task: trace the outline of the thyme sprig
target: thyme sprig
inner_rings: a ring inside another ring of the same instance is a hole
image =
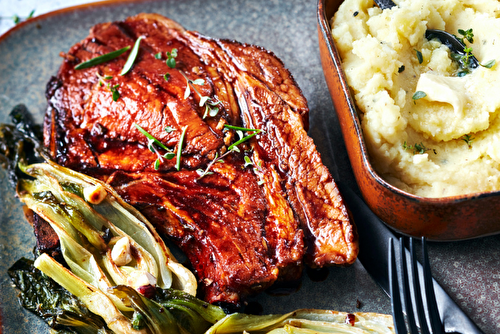
[[[472,142],[473,142],[475,138],[474,138],[469,134],[465,135],[464,134],[461,138],[468,146],[470,149],[472,146]]]
[[[403,149],[406,150],[413,150],[413,154],[424,154],[426,151],[433,150],[434,153],[437,154],[435,150],[435,149],[428,148],[421,142],[420,144],[416,143],[413,145],[408,145],[406,141],[404,141],[403,145]]]
[[[201,79],[190,80],[181,70],[180,72],[184,77],[186,79],[187,83],[184,95],[184,99],[186,99],[190,96],[191,92],[190,86],[196,93],[200,99],[199,106],[201,107],[205,106],[205,111],[202,118],[204,120],[207,116],[214,117],[218,114],[219,110],[218,105],[222,102],[213,99],[208,96],[203,96],[194,85],[205,85],[205,80]]]
[[[137,124],[135,122],[134,125],[138,130],[140,132],[148,139],[148,148],[151,152],[156,154],[157,158],[154,164],[155,171],[159,169],[160,164],[164,162],[164,159],[170,160],[173,159],[176,155],[172,150],[167,147],[157,139]],[[155,145],[157,145],[168,152],[163,155],[159,152]],[[172,131],[170,127],[165,128],[165,130],[168,133]],[[182,134],[179,147],[181,147],[184,136]],[[184,134],[187,127],[184,127],[183,134]]]
[[[462,37],[455,35],[460,42],[464,45],[464,53],[451,53],[451,58],[457,62],[460,70],[455,74],[459,77],[465,76],[465,75],[470,73],[472,67],[477,67],[471,61],[472,57],[474,57],[472,47],[467,47],[465,41],[466,40],[470,43],[474,43],[474,36],[472,28],[468,29],[469,30],[458,29],[458,33],[463,36]],[[481,66],[485,68],[491,69],[497,61],[493,59],[483,64],[478,62],[477,63]]]
[[[207,166],[205,170],[199,168],[196,172],[200,175],[198,180],[207,175],[214,174],[210,170],[215,162],[223,162],[222,159],[231,153],[236,152],[240,152],[238,145],[248,140],[259,133],[264,132],[260,129],[254,129],[246,128],[225,124],[224,128],[235,130],[239,134],[240,139],[228,147],[227,151],[219,157],[217,153],[216,156]],[[245,167],[251,165],[252,163],[249,157],[245,155],[244,159],[245,163]],[[243,131],[252,132],[252,134],[245,136],[243,135]],[[262,166],[259,164],[259,168]]]
[[[175,58],[177,57],[178,53],[177,49],[175,48],[174,47],[171,51],[166,53],[167,57],[166,62],[167,66],[168,66],[173,69],[176,65],[176,61]]]

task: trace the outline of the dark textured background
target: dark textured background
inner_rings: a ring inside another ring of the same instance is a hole
[[[56,72],[61,61],[59,53],[86,36],[89,28],[97,22],[122,19],[140,12],[157,12],[178,21],[186,28],[217,38],[228,38],[265,47],[275,53],[292,73],[309,102],[311,112],[310,133],[330,170],[354,185],[344,145],[320,64],[316,23],[317,1],[220,0],[216,1],[179,0],[173,1],[108,4],[65,12],[36,19],[10,32],[0,43],[0,122],[6,122],[8,113],[15,104],[25,103],[41,122],[46,103],[44,97],[45,84]],[[430,243],[429,248],[432,268],[437,280],[452,297],[476,322],[487,334],[500,333],[500,235],[473,240],[450,243]],[[360,311],[390,313],[390,300],[371,279],[358,261],[350,268],[331,268],[327,279],[321,282],[314,282],[305,274],[299,292],[283,296],[274,296],[264,293],[250,301],[260,303],[266,313],[282,313],[298,308],[321,308],[352,312]],[[23,217],[21,206],[7,182],[5,173],[0,170],[0,303],[5,333],[48,332],[48,328],[38,319],[20,307],[6,272],[7,268],[21,256],[29,256],[34,245],[31,229]],[[359,299],[362,308],[355,307]],[[19,1],[12,1],[12,6],[16,6]]]

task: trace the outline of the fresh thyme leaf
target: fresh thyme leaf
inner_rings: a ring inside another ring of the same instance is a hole
[[[239,139],[242,139],[244,136],[243,131],[239,130],[236,130],[237,136],[238,134]]]
[[[462,35],[463,37],[464,38],[459,38],[462,43],[463,44],[465,45],[464,39],[466,39],[471,43],[473,43],[473,38],[474,36],[472,28],[469,29],[465,31],[462,29],[458,29],[458,33]]]
[[[491,60],[484,64],[479,63],[481,66],[489,69],[491,68],[495,65],[496,61],[497,60],[492,59],[494,60]]]
[[[415,145],[408,145],[406,141],[404,141],[403,145],[403,149],[406,150],[413,150],[413,154],[424,154],[426,151],[431,150],[430,148],[426,148],[424,144],[421,142],[420,144],[416,143]],[[435,154],[437,154],[435,150],[433,150]]]
[[[75,66],[75,70],[79,70],[84,69],[103,63],[111,60],[118,57],[119,56],[130,49],[130,46],[128,46],[123,48],[91,59],[87,61],[81,63]]]
[[[157,52],[159,53],[155,54],[155,58],[157,59],[161,59],[162,57],[162,56],[161,52]]]
[[[158,170],[160,165],[160,160],[159,158],[155,160],[154,167],[155,170]]]
[[[200,85],[204,85],[205,83],[206,82],[202,79],[195,79],[195,80],[190,82],[193,84]]]
[[[28,19],[32,18],[35,12],[35,9],[33,9],[30,13],[26,19]]]
[[[176,130],[174,128],[170,126],[166,126],[164,129],[167,133],[171,133],[172,132]]]
[[[167,58],[166,62],[167,66],[168,66],[173,69],[176,65],[176,61],[175,59],[177,56],[177,49],[175,48],[170,51],[172,52],[167,52]]]
[[[131,52],[130,53],[124,66],[120,74],[122,76],[129,72],[133,65],[137,56],[139,49],[140,45],[140,41],[144,38],[144,36],[140,36],[135,42]]]
[[[17,14],[13,14],[15,15],[12,17],[14,23],[17,24],[21,22],[19,21],[21,21],[19,16]]]
[[[412,98],[413,100],[417,100],[423,98],[427,96],[425,92],[421,91],[417,91],[413,94]]]
[[[168,82],[170,78],[170,73],[166,73],[164,76],[165,81],[167,81]]]
[[[245,167],[253,165],[252,161],[251,160],[248,156],[245,155],[244,158],[245,163],[244,166]]]
[[[200,107],[204,105],[207,101],[208,100],[211,98],[207,96],[202,96],[200,99],[199,105]]]
[[[214,117],[218,114],[219,110],[219,108],[217,107],[209,107],[210,111],[209,110],[209,115],[210,117]]]
[[[468,146],[470,149],[472,146],[472,142],[473,142],[475,138],[471,138],[473,137],[469,134],[462,136],[461,138]]]
[[[118,92],[119,84],[112,86],[109,83],[108,86],[110,90],[112,93],[112,98],[115,102],[119,99],[120,95],[119,90]]]
[[[258,184],[259,186],[265,183],[265,181],[264,180],[260,180],[257,182],[257,186]]]
[[[176,164],[176,168],[179,172],[180,168],[181,158],[182,151],[182,147],[185,135],[187,128],[187,126],[186,125],[183,129],[179,142],[177,150],[177,157]]]
[[[419,61],[419,64],[422,64],[423,62],[423,58],[422,53],[418,50],[415,49],[418,61]]]
[[[186,88],[184,95],[184,99],[186,99],[190,96],[191,92],[190,91],[190,87],[189,80],[188,80]]]

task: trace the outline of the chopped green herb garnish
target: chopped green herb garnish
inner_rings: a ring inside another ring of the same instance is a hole
[[[130,45],[121,49],[102,55],[81,63],[75,66],[75,69],[78,70],[84,69],[103,63],[111,60],[118,57],[119,56],[130,49]]]
[[[14,16],[12,18],[15,24],[16,24],[20,23],[21,19],[20,18],[17,14],[14,14]]]
[[[161,52],[157,52],[159,53],[155,54],[155,58],[157,59],[161,59],[162,57],[162,56]]]
[[[30,13],[26,19],[28,19],[32,18],[35,12],[35,9],[33,9]]]
[[[253,165],[252,161],[251,160],[248,156],[244,156],[245,165],[244,165],[245,167]]]
[[[174,128],[170,126],[166,126],[164,129],[167,133],[171,133],[172,132],[176,130]]]
[[[423,154],[427,151],[432,149],[429,148],[426,148],[424,144],[421,142],[420,144],[416,143],[415,145],[408,145],[406,141],[404,141],[403,145],[403,149],[408,150],[413,150],[413,154]],[[433,150],[435,154],[437,153],[435,152],[437,151]]]
[[[423,62],[423,57],[421,52],[415,49],[417,57],[419,64],[422,64]]]
[[[470,148],[472,147],[472,143],[475,138],[471,138],[473,137],[469,134],[462,136],[461,138],[468,146]]]
[[[115,102],[119,99],[120,95],[119,90],[118,92],[119,84],[117,84],[113,86],[112,87],[110,83],[108,83],[108,86],[110,90],[112,93],[112,98]]]
[[[464,37],[461,38],[457,36],[456,36],[461,42],[464,46],[465,44],[464,39],[465,39],[470,42],[468,43],[473,43],[473,38],[474,36],[472,28],[469,29],[465,31],[462,29],[458,29],[458,33]]]
[[[167,52],[167,58],[166,62],[167,66],[168,66],[173,69],[176,65],[176,61],[175,59],[177,56],[177,50],[175,47],[171,52]]]
[[[171,74],[170,76],[170,73],[166,73],[164,76],[165,81],[167,81],[168,82],[170,78]]]
[[[135,42],[131,52],[130,53],[124,66],[120,74],[122,76],[129,72],[133,65],[137,56],[139,49],[140,45],[140,41],[144,38],[144,36],[140,36]]]
[[[181,71],[179,72],[183,75],[187,82],[186,89],[184,95],[184,99],[187,99],[191,93],[190,86],[196,92],[200,99],[199,105],[200,107],[205,106],[205,111],[203,117],[204,120],[207,116],[214,117],[218,114],[219,110],[220,109],[216,106],[222,102],[216,101],[208,96],[202,96],[200,92],[196,88],[194,85],[204,85],[205,81],[202,79],[198,79],[192,80],[188,79],[186,75]]]
[[[417,91],[413,94],[412,99],[415,101],[422,98],[426,97],[428,95],[425,92],[421,91]]]
[[[187,128],[187,126],[185,126],[182,132],[179,142],[177,150],[177,157],[176,164],[176,168],[179,172],[180,168],[181,158],[182,151],[182,147],[185,135]]]
[[[493,67],[496,63],[496,60],[491,60],[489,61],[485,64],[478,63],[481,65],[481,66],[489,69]]]
[[[163,161],[163,159],[171,160],[175,157],[175,153],[141,127],[138,124],[134,123],[134,125],[142,134],[148,138],[148,149],[152,152],[156,154],[158,158],[155,161],[154,166],[155,170],[158,170],[160,165]],[[167,153],[163,155],[160,154],[155,146],[155,144],[159,146],[163,149],[167,151]],[[169,128],[171,129],[171,127],[165,127],[165,132]]]

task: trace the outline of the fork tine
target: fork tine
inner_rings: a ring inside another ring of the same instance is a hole
[[[422,334],[430,334],[426,319],[422,300],[422,296],[420,287],[420,283],[414,245],[413,243],[413,239],[410,239],[410,245],[411,267],[411,271],[415,301],[416,311],[418,319],[418,324],[420,325],[420,329]]]
[[[433,286],[432,277],[428,256],[426,241],[424,237],[422,237],[423,268],[424,276],[425,288],[427,305],[428,309],[429,318],[431,327],[434,334],[444,333],[443,327],[440,319],[436,301],[435,294]]]
[[[396,269],[396,264],[394,250],[394,243],[393,238],[390,238],[389,245],[388,264],[389,262],[389,285],[391,297],[391,305],[395,330],[396,334],[407,334],[405,322],[401,303],[399,286],[398,281],[398,277]]]
[[[399,268],[402,273],[403,283],[404,300],[405,308],[407,316],[409,331],[411,333],[419,333],[416,325],[412,302],[411,298],[411,294],[416,292],[410,288],[408,277],[408,269],[406,258],[406,253],[405,242],[403,237],[399,239],[400,243],[401,267]]]

